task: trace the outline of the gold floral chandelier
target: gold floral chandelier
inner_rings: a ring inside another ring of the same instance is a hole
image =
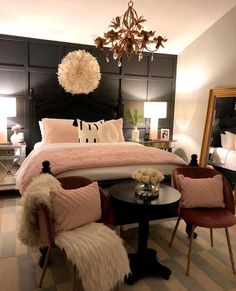
[[[133,54],[138,55],[138,60],[141,61],[143,57],[143,51],[146,50],[152,53],[151,60],[153,62],[153,53],[157,51],[160,46],[164,47],[162,43],[168,40],[159,35],[155,37],[155,31],[149,31],[145,30],[142,24],[146,21],[141,15],[139,18],[136,11],[133,7],[133,1],[129,1],[128,8],[125,12],[123,16],[118,16],[111,20],[110,28],[112,29],[104,33],[103,37],[96,37],[95,42],[96,46],[102,51],[106,45],[110,45],[111,47],[109,50],[111,51],[114,59],[118,61],[118,65],[120,68],[123,54],[127,55],[129,60]],[[106,61],[109,62],[109,56],[107,52]]]

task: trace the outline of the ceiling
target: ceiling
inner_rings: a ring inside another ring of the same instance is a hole
[[[0,22],[0,34],[5,34],[68,42],[84,44],[94,44],[94,40],[98,35],[102,36],[103,32],[106,32],[113,17],[120,16],[127,10],[128,0],[121,0],[117,1],[113,0],[40,0],[23,0],[19,1],[13,0],[0,0],[1,13]],[[159,34],[169,39],[165,44],[165,48],[158,51],[165,53],[178,54],[219,19],[223,16],[236,5],[236,0],[134,0],[134,7],[137,12],[138,16],[143,15],[146,20],[145,25],[149,30],[154,30]]]

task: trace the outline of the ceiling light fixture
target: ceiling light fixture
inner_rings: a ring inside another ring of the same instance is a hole
[[[162,43],[168,40],[159,35],[155,37],[155,31],[148,31],[144,29],[142,23],[146,21],[141,15],[139,18],[136,11],[133,7],[133,1],[129,1],[128,8],[122,16],[118,16],[111,20],[110,28],[112,29],[104,33],[103,37],[96,37],[95,42],[96,46],[101,50],[103,50],[105,45],[111,45],[110,51],[111,51],[115,60],[117,60],[119,68],[121,65],[121,61],[123,54],[127,54],[129,60],[133,54],[138,54],[138,60],[141,61],[143,57],[143,51],[146,50],[152,53],[151,60],[153,62],[153,53],[157,51],[160,46],[164,47]],[[109,57],[107,53],[106,60],[109,63]]]

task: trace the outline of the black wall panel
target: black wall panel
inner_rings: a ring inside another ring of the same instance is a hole
[[[58,82],[57,78],[56,71],[50,71],[52,72],[44,71],[30,71],[29,74],[29,88],[33,88],[35,96],[56,96],[60,95],[61,90],[59,86],[58,87]]]
[[[55,68],[56,70],[60,59],[60,50],[59,46],[54,45],[50,45],[35,43],[30,43],[29,46],[29,66],[32,67],[51,68]]]
[[[115,60],[110,56],[109,57],[109,62],[106,61],[106,53],[102,52],[99,50],[93,50],[92,53],[95,58],[96,56],[96,58],[99,62],[101,72],[106,73],[119,75],[121,70],[121,68],[117,66],[117,64]]]
[[[147,56],[143,56],[143,59],[140,61],[138,61],[138,57],[133,55],[129,61],[127,57],[126,56],[122,62],[122,70],[125,75],[139,76],[143,76],[148,77],[149,73],[149,57]]]
[[[25,54],[26,50],[25,49],[25,45],[23,41],[17,41],[13,40],[1,39],[0,52],[0,64],[12,65],[19,66],[24,66],[25,60]]]
[[[163,79],[157,78],[159,79],[153,79],[149,80],[148,85],[148,100],[151,101],[162,101],[171,102],[173,97],[172,98],[173,86],[174,84],[172,79]]]
[[[168,117],[159,121],[159,127],[169,128],[172,137],[175,90],[176,68],[177,57],[174,55],[154,54],[154,62],[151,61],[151,54],[144,53],[143,59],[139,62],[137,56],[133,56],[130,61],[125,56],[122,61],[122,67],[118,67],[116,62],[109,53],[109,62],[106,61],[106,52],[101,52],[93,46],[27,38],[14,36],[0,35],[0,95],[5,96],[15,96],[17,100],[17,117],[8,120],[9,134],[11,134],[10,127],[16,123],[20,123],[23,128],[28,149],[31,150],[35,142],[39,141],[40,137],[38,125],[38,120],[43,117],[72,118],[80,118],[88,121],[103,118],[107,119],[117,117],[121,112],[117,113],[118,108],[122,109],[120,102],[124,103],[124,110],[130,107],[136,107],[142,110],[144,101],[168,101]],[[67,53],[79,49],[83,49],[91,53],[97,60],[100,66],[102,77],[98,88],[87,95],[74,95],[66,93],[59,84],[56,76],[58,65]],[[149,119],[139,126],[141,137],[149,130]],[[130,138],[132,126],[125,122],[124,134],[126,138]]]
[[[12,68],[12,67],[8,69],[7,68],[1,69],[1,66],[0,69],[0,94],[5,94],[14,96],[17,95],[22,95],[24,94],[25,80],[25,75],[23,70],[13,69]]]
[[[156,57],[155,56],[155,61],[151,62],[150,63],[150,76],[153,77],[158,77],[175,78],[176,70],[176,56],[160,55]]]
[[[124,100],[142,100],[143,102],[146,101],[147,97],[147,79],[139,79],[129,78],[125,77],[124,79],[123,77],[121,89],[122,91],[122,96]]]

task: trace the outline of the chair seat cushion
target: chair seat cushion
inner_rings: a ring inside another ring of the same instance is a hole
[[[198,178],[200,179],[187,177],[181,174],[182,175],[178,175],[178,181],[180,189],[181,195],[181,207],[189,208],[202,207],[225,207],[224,201],[222,175],[217,175],[212,178]]]
[[[234,214],[233,214],[229,211],[223,208],[197,208],[193,209],[189,208],[180,208],[180,214],[186,223],[189,223],[194,225],[197,226],[209,228],[218,228],[229,227],[235,224],[236,224],[236,218]]]

